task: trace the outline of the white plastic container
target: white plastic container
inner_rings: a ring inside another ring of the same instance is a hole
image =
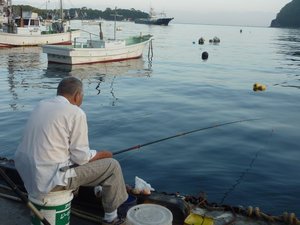
[[[70,221],[71,203],[72,198],[73,200],[73,194],[71,190],[65,190],[61,191],[51,192],[49,194],[42,196],[41,195],[38,199],[29,196],[29,199],[41,213],[48,221],[51,225],[69,225]],[[31,216],[31,225],[42,225],[42,223],[37,217],[37,216],[32,213]]]
[[[172,225],[173,217],[173,216],[170,210],[165,207],[159,205],[153,204],[141,204],[133,207],[128,210],[126,218],[126,225]]]

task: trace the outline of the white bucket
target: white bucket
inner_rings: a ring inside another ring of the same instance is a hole
[[[141,204],[133,207],[128,210],[126,219],[126,225],[172,225],[173,217],[173,216],[170,210],[165,207],[159,205],[153,204]]]
[[[34,205],[48,221],[51,225],[69,225],[70,223],[71,200],[73,199],[73,194],[71,190],[65,190],[61,191],[51,192],[46,195],[35,198],[29,196],[29,199]],[[38,218],[37,216],[32,213],[31,216],[31,225],[42,225],[42,223]]]

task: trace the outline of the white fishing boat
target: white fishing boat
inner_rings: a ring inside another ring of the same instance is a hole
[[[148,56],[149,58],[153,56],[152,41],[153,37],[149,34],[143,36],[141,32],[139,36],[134,36],[123,39],[116,39],[116,33],[117,29],[116,22],[117,13],[115,8],[114,39],[104,39],[101,26],[102,26],[100,21],[99,25],[100,31],[99,36],[91,33],[89,33],[89,40],[80,41],[77,39],[74,40],[74,44],[72,46],[62,45],[43,45],[43,52],[47,54],[48,62],[51,63],[55,63],[73,65],[86,64],[121,61],[140,58],[142,55],[145,47],[149,42],[149,49]],[[97,39],[91,39],[92,35],[97,37]]]
[[[75,40],[73,46],[63,45],[43,45],[43,52],[47,54],[49,64],[50,63],[56,63],[74,65],[83,64],[87,64],[103,62],[109,62],[140,58],[146,45],[150,42],[149,47],[152,51],[152,35],[141,35],[137,36],[133,36],[123,40],[113,39],[109,39],[105,40],[101,39],[97,40],[89,40],[82,42]]]
[[[69,23],[63,20],[63,13],[61,9],[61,16],[62,18],[60,22],[51,23],[51,26],[43,26],[37,13],[29,12],[21,12],[21,15],[13,18],[13,15],[11,11],[12,7],[11,0],[6,0],[8,1],[3,1],[5,5],[3,9],[6,15],[2,25],[2,30],[0,33],[0,47],[7,47],[30,46],[37,46],[47,44],[71,44],[73,39],[80,36],[80,30],[71,30]]]

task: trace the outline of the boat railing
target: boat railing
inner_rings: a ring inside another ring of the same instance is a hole
[[[88,31],[81,29],[82,32],[87,34],[90,38],[90,39],[94,36],[95,38],[95,36],[100,38],[100,35],[98,34],[92,33]]]
[[[73,47],[74,48],[104,48],[105,46],[105,42],[104,40],[96,39],[92,39],[81,37],[76,37],[78,38],[74,38]]]
[[[88,35],[88,36],[74,38],[73,47],[76,48],[88,48],[95,47],[97,46],[93,46],[93,43],[95,43],[95,37],[99,38],[100,41],[100,35],[95,34],[85,30],[80,30]]]

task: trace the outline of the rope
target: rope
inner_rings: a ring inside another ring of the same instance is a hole
[[[81,210],[73,208],[71,208],[71,214],[72,214],[83,219],[90,220],[88,221],[99,223],[97,224],[101,224],[102,218],[100,216],[96,216],[94,215]]]
[[[151,63],[152,62],[153,54],[153,49],[152,38],[149,43],[148,54],[148,59]]]
[[[85,30],[81,29],[80,28],[81,31],[89,34],[89,35],[93,35],[99,37],[101,37],[97,34],[95,34]]]
[[[184,200],[193,205],[197,205],[198,207],[206,209],[208,211],[230,211],[234,217],[231,221],[227,222],[231,224],[234,223],[236,219],[236,215],[239,215],[251,218],[256,219],[264,220],[268,222],[280,222],[289,225],[300,225],[300,220],[297,218],[295,213],[290,213],[286,212],[282,214],[284,215],[279,216],[275,216],[269,215],[263,212],[257,207],[248,206],[246,209],[240,206],[241,207],[234,207],[226,205],[218,205],[215,203],[208,203],[206,199],[205,199],[200,196],[198,199],[192,196],[186,196]]]
[[[12,200],[20,202],[22,202],[22,200],[18,197],[16,197],[14,196],[1,193],[0,192],[0,197]]]

